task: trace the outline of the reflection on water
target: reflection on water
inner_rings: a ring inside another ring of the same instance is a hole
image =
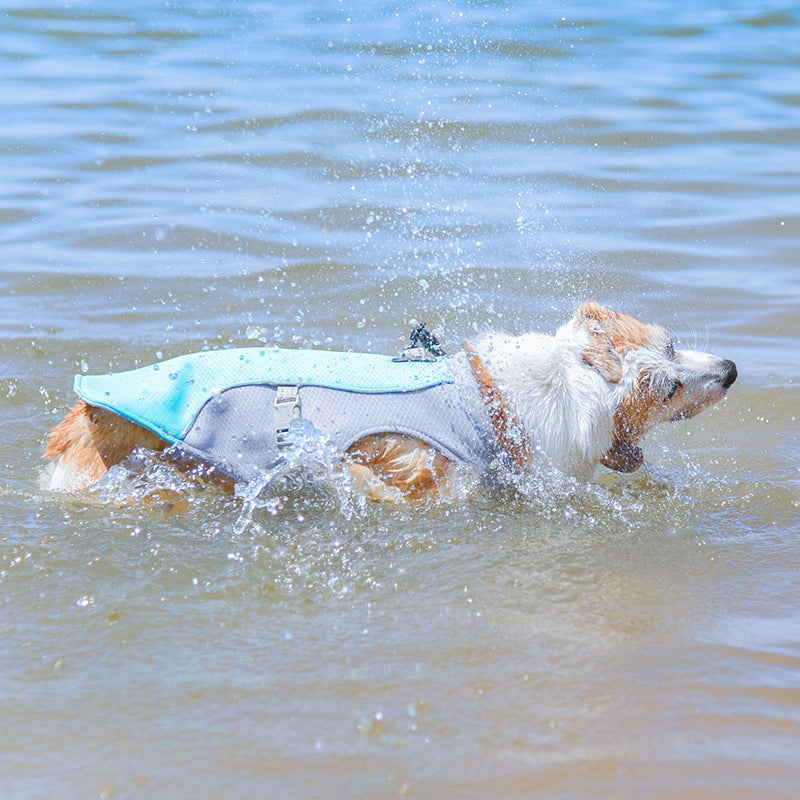
[[[800,723],[800,610],[797,593],[799,246],[796,71],[800,9],[783,3],[576,5],[464,3],[361,4],[317,3],[109,4],[9,7],[1,20],[3,77],[1,302],[0,600],[3,648],[0,795],[11,797],[172,797],[176,786],[199,796],[623,797],[796,796]],[[646,467],[630,477],[601,471],[592,482],[546,492],[537,484],[416,508],[359,502],[318,443],[309,442],[314,469],[283,462],[261,482],[229,494],[192,480],[144,452],[83,497],[51,496],[40,487],[43,434],[70,406],[72,374],[124,370],[187,352],[252,342],[393,353],[405,342],[409,318],[425,319],[451,351],[484,327],[551,330],[585,299],[596,299],[672,329],[677,340],[736,360],[741,375],[724,405],[657,433],[646,444]]]

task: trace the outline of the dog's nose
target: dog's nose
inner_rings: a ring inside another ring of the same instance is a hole
[[[723,373],[722,380],[722,387],[727,390],[735,381],[738,375],[737,368],[734,362],[730,360],[724,359],[722,362],[722,369]]]

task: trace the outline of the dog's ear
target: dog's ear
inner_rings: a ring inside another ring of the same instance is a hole
[[[601,459],[601,463],[605,466],[616,471],[624,473],[628,473],[636,471],[642,464],[644,460],[643,451],[636,445],[624,440],[616,440],[610,449]]]
[[[613,313],[594,303],[585,303],[579,308],[577,316],[578,323],[584,327],[589,333],[589,344],[582,353],[584,362],[596,369],[603,377],[607,381],[612,384],[619,383],[622,377],[622,365],[620,357],[616,351],[609,333],[608,329]]]

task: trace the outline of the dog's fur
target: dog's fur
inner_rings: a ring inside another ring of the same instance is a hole
[[[722,399],[738,375],[734,362],[697,351],[674,351],[670,334],[659,326],[643,324],[629,316],[587,302],[553,336],[533,332],[518,337],[489,332],[469,348],[494,381],[494,397],[501,397],[526,435],[523,469],[532,468],[534,459],[567,475],[587,479],[599,463],[619,472],[633,472],[644,462],[639,440],[657,423],[690,418]],[[56,463],[50,484],[57,489],[81,489],[100,479],[110,467],[123,461],[136,446],[161,451],[168,445],[149,431],[112,413],[80,402],[53,431],[44,455]],[[389,433],[371,435],[353,444],[343,460],[353,474],[354,488],[377,500],[416,499],[446,494],[458,467],[430,445],[408,436]]]

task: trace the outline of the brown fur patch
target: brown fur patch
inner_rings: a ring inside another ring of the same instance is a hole
[[[346,452],[354,477],[361,486],[366,489],[369,499],[386,500],[431,498],[440,494],[440,488],[452,474],[456,467],[454,463],[434,448],[413,437],[400,434],[375,434],[363,438],[352,445]],[[386,493],[386,486],[396,491]]]
[[[619,356],[631,350],[651,346],[657,338],[661,329],[657,326],[644,324],[630,316],[616,311],[607,309],[599,304],[590,302],[582,304],[578,311],[578,319],[589,328],[590,332],[594,334],[598,329],[604,333],[613,348]]]
[[[667,400],[662,391],[652,381],[649,373],[643,371],[632,391],[625,396],[615,412],[614,419],[614,440],[610,449],[601,459],[601,463],[609,468],[622,472],[632,472],[639,468],[643,462],[643,453],[637,444],[644,435],[659,419],[666,406]]]
[[[622,379],[622,364],[609,335],[597,319],[590,316],[580,315],[579,320],[590,333],[590,343],[583,353],[583,361],[593,367],[610,383],[615,384]]]
[[[509,454],[519,468],[524,470],[530,464],[532,455],[529,440],[521,421],[490,373],[484,361],[469,343],[465,341],[463,347],[469,361],[472,371],[485,402],[498,436],[498,441],[502,449]]]
[[[142,427],[112,412],[92,406],[81,400],[51,432],[49,442],[44,453],[45,458],[60,461],[84,481],[91,482],[98,480],[113,466],[124,460],[138,446],[157,451],[164,449],[167,443]]]

